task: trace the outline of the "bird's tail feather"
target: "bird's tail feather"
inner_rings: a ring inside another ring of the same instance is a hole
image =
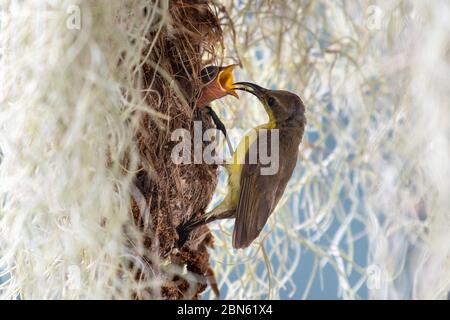
[[[199,226],[205,223],[205,219],[201,218],[202,219],[196,219],[192,221],[189,221],[177,227],[177,231],[179,238],[177,244],[178,248],[181,248],[189,238],[191,232]]]
[[[212,222],[216,220],[221,219],[234,218],[235,213],[235,209],[229,209],[226,207],[220,205],[210,212],[198,218],[192,219],[182,224],[177,227],[177,231],[179,238],[177,242],[178,248],[181,248],[189,238],[191,232],[201,225]]]

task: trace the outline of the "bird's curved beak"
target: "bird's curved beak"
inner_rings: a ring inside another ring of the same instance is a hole
[[[247,82],[237,82],[233,84],[234,89],[236,90],[240,90],[248,92],[254,95],[259,99],[261,100],[267,90],[267,89],[264,88],[257,85],[253,83]]]
[[[231,95],[239,99],[239,97],[233,86],[234,79],[233,78],[233,70],[239,65],[234,64],[222,68],[218,73],[215,79],[212,81],[202,89],[200,97],[197,103],[197,107],[203,107],[207,105],[211,102],[227,95]]]

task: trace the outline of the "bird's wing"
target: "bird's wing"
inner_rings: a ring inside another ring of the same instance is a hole
[[[242,167],[240,182],[240,188],[239,199],[236,211],[236,219],[233,234],[233,248],[246,248],[260,233],[277,203],[281,195],[276,191],[280,189],[280,169],[276,175],[261,175],[261,165],[259,162],[252,164],[248,164],[248,155],[246,155],[246,160]],[[257,139],[252,143],[257,143]]]
[[[233,234],[233,248],[245,248],[258,236],[266,222],[271,212],[271,203],[270,196],[268,197],[259,193],[258,182],[258,175],[248,175],[244,172],[242,172],[243,176],[241,177],[239,201],[236,213],[236,219]],[[245,164],[243,170],[249,167]]]

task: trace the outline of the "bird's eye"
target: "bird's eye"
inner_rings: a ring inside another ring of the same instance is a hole
[[[275,99],[273,97],[269,97],[267,101],[268,106],[273,107],[275,103]]]

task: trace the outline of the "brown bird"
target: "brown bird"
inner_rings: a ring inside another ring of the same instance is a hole
[[[233,232],[233,248],[247,248],[260,233],[281,198],[296,165],[299,147],[304,133],[306,122],[305,107],[301,99],[295,94],[287,91],[277,90],[269,90],[252,83],[244,82],[239,82],[234,84],[235,89],[249,92],[257,97],[264,107],[269,117],[269,122],[253,129],[256,134],[248,135],[242,139],[233,157],[233,162],[225,166],[229,174],[228,181],[228,193],[220,204],[211,211],[198,218],[194,218],[178,227],[179,239],[178,245],[181,247],[187,239],[191,231],[201,225],[220,219],[232,218],[236,219]],[[260,143],[262,128],[267,131],[266,155],[273,154],[271,137],[274,130],[278,130],[278,141],[274,141],[278,147],[278,170],[272,174],[262,174],[262,170],[267,166],[261,163],[260,150]],[[254,156],[251,152],[256,152],[256,161],[249,161]]]

